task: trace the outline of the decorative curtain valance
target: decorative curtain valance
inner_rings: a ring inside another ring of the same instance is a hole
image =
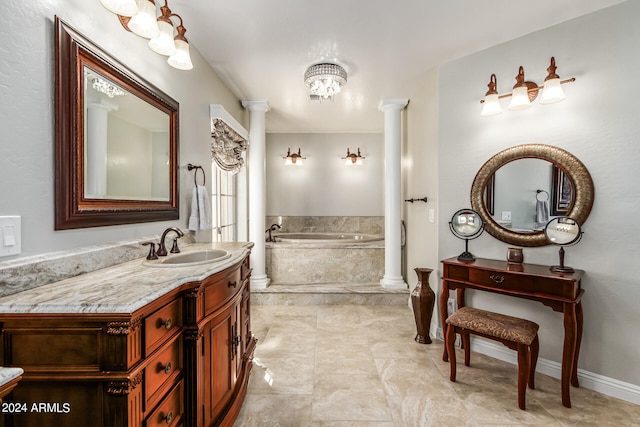
[[[241,153],[247,149],[247,140],[235,131],[220,118],[211,118],[211,147],[212,159],[221,170],[229,172],[233,174],[238,173],[244,164],[244,160]]]

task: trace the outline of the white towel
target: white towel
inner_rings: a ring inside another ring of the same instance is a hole
[[[191,215],[189,219],[188,229],[194,231],[212,229],[211,208],[207,192],[207,188],[204,186],[196,185],[193,190],[192,198]]]
[[[537,200],[536,207],[536,222],[541,225],[546,224],[549,220],[549,211],[548,202],[545,200]]]

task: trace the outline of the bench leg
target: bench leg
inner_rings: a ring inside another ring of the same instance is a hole
[[[525,403],[527,384],[529,380],[530,375],[530,370],[529,361],[530,355],[529,351],[528,346],[522,344],[518,344],[517,347],[518,371],[518,405],[520,409],[525,410]]]
[[[470,366],[470,333],[466,332],[460,331],[461,338],[463,349],[464,347],[464,363],[466,367]]]
[[[455,382],[456,378],[456,365],[455,342],[455,338],[456,336],[455,331],[455,327],[451,325],[448,325],[446,333],[446,342],[447,352],[449,357],[450,367],[450,381]]]
[[[535,389],[534,381],[537,362],[539,351],[539,343],[538,336],[536,335],[530,346],[529,354],[530,358],[529,375],[529,386],[531,389]]]

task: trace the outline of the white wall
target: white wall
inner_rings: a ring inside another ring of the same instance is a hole
[[[640,85],[636,82],[640,63],[640,2],[631,1],[562,24],[446,64],[440,69],[439,106],[439,257],[446,258],[459,254],[465,246],[448,231],[447,220],[456,210],[470,205],[469,192],[475,173],[489,157],[510,146],[528,143],[544,143],[566,149],[580,159],[590,171],[595,185],[595,205],[584,226],[585,235],[579,245],[567,248],[566,264],[587,271],[583,282],[584,332],[579,363],[580,369],[640,386],[640,346],[637,339],[640,322],[640,283],[638,279],[637,256],[640,252],[640,228],[630,227],[628,218],[640,208],[640,189],[638,182],[640,119]],[[560,103],[546,106],[535,104],[528,110],[504,113],[495,117],[481,117],[479,100],[483,97],[491,74],[497,74],[499,92],[506,93],[512,86],[519,66],[523,65],[528,79],[542,83],[551,55],[555,56],[561,78],[576,77],[576,82],[563,85],[567,99]],[[540,357],[560,363],[561,359],[563,332],[561,315],[538,303],[483,293],[473,293],[468,301],[471,305],[528,318],[540,323]],[[478,239],[470,242],[470,250],[478,257],[505,259],[507,245],[485,233]],[[524,248],[525,262],[550,265],[558,262],[558,247]]]
[[[0,126],[3,135],[0,147],[0,215],[22,215],[22,256],[30,255],[157,234],[168,226],[175,225],[186,229],[193,177],[186,167],[187,163],[202,164],[209,171],[210,157],[209,139],[210,135],[209,104],[221,104],[239,121],[244,120],[244,114],[238,101],[192,45],[191,52],[194,69],[190,71],[178,71],[167,65],[165,57],[156,54],[149,49],[146,41],[124,30],[115,16],[102,7],[98,0],[70,0],[48,1],[0,1],[0,26],[2,33],[0,72],[2,79],[0,86]],[[171,222],[138,224],[63,231],[54,231],[53,157],[54,149],[53,97],[54,89],[54,18],[56,14],[124,64],[178,101],[180,105],[180,220]],[[209,233],[199,232],[198,239],[209,239]]]
[[[428,203],[418,202],[403,204],[403,217],[406,227],[406,279],[411,289],[417,284],[417,276],[413,269],[420,267],[434,269],[430,277],[430,286],[435,292],[439,287],[438,275],[439,261],[437,248],[438,236],[438,174],[438,90],[438,70],[430,70],[422,80],[422,84],[410,97],[410,102],[403,116],[403,126],[406,136],[402,154],[402,200],[427,197]],[[432,320],[433,330],[438,322],[437,302],[434,307]],[[434,210],[434,222],[429,222],[429,210]]]
[[[339,134],[323,133],[314,134],[272,133],[266,135],[266,159],[267,191],[266,214],[272,216],[384,216],[383,186],[384,166],[383,133],[343,133]],[[285,166],[283,157],[287,154],[288,148],[297,153],[299,147],[305,160],[303,166]],[[357,152],[358,146],[364,158],[362,166],[346,166],[341,158],[346,156],[347,148],[352,152]]]

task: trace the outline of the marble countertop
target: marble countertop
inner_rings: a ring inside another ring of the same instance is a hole
[[[9,382],[22,375],[25,371],[21,368],[13,367],[0,367],[0,386],[1,386]]]
[[[150,264],[162,261],[147,261],[144,257],[98,270],[0,298],[0,313],[108,313],[129,314],[187,282],[201,280],[238,262],[245,257],[254,244],[247,242],[230,242],[228,243],[200,243],[192,244],[182,249],[182,254],[209,249],[221,249],[229,252],[230,256],[220,261],[197,265],[168,267],[155,267]]]

